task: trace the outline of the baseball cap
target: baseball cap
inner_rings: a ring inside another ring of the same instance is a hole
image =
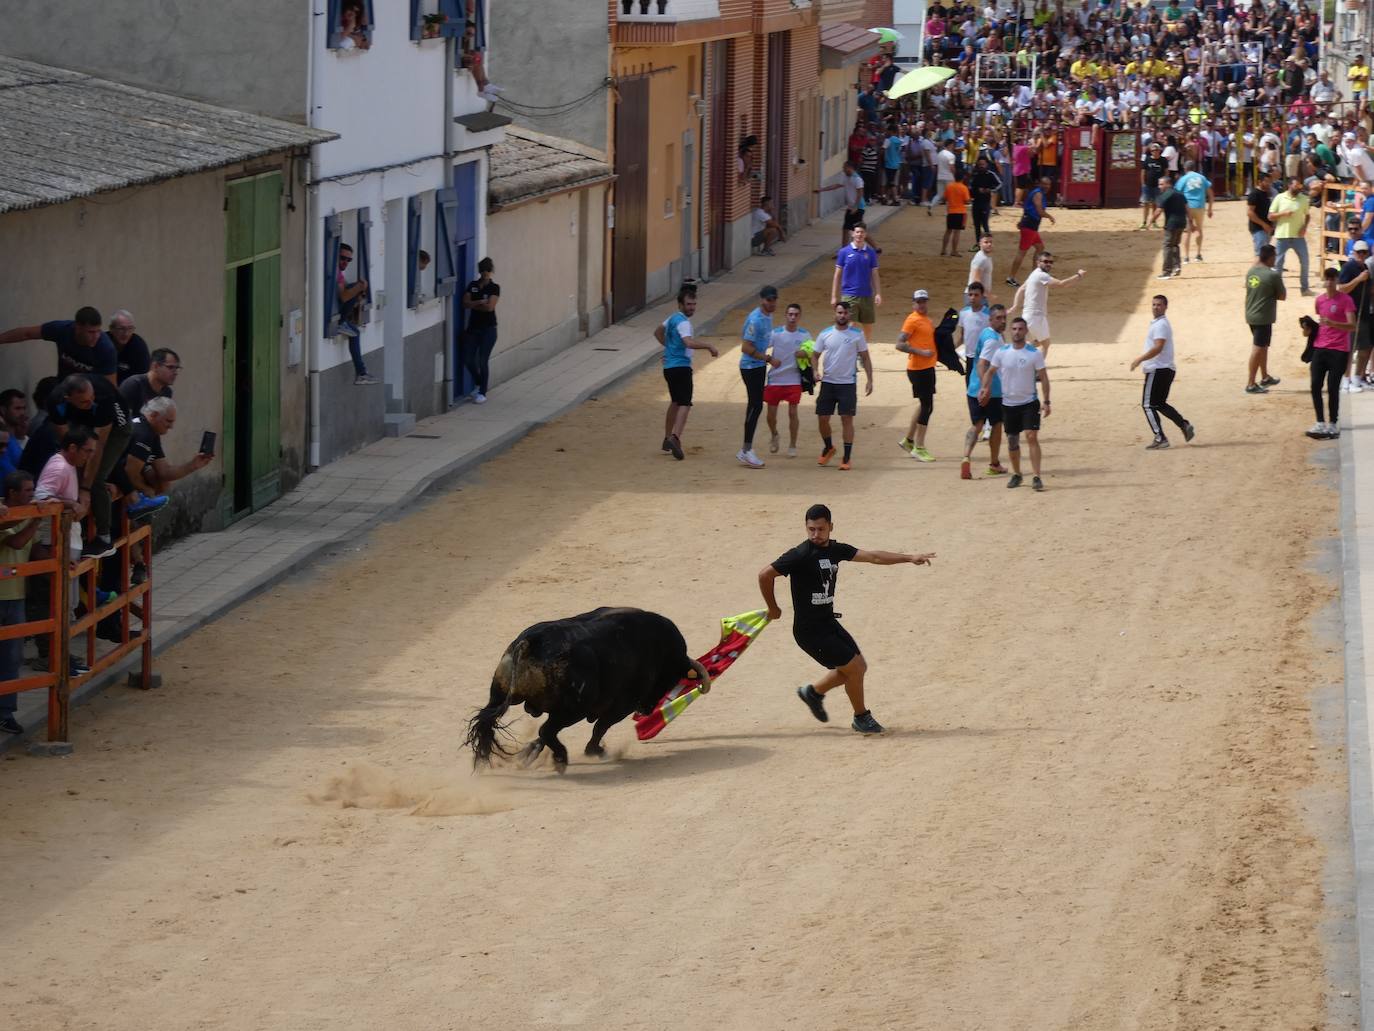
[[[772,300],[777,299],[778,295],[777,289],[770,285],[765,285],[759,292],[759,297],[762,299]]]
[[[913,294],[913,300],[929,300],[929,295],[927,291],[923,289],[918,289]]]
[[[1368,253],[1370,249],[1368,243],[1363,240],[1357,240],[1352,247],[1352,252],[1360,252],[1362,251]]]

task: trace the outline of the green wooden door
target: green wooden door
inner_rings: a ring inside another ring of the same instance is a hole
[[[223,440],[220,449],[224,473],[221,508],[225,523],[271,502],[280,494],[281,260],[281,174],[274,172],[228,183],[226,203],[227,238],[225,300]]]

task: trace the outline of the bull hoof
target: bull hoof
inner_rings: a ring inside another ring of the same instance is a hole
[[[553,766],[555,772],[561,776],[562,775],[566,774],[568,765],[566,759],[562,761],[555,759]]]
[[[589,743],[584,750],[584,754],[588,756],[599,757],[604,757],[605,753],[605,748],[600,745],[594,745]]]
[[[528,744],[517,753],[517,760],[522,768],[527,768],[533,764],[543,750],[545,746],[543,742],[537,739]]]

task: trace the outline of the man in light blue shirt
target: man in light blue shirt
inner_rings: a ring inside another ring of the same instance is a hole
[[[1204,208],[1208,219],[1212,217],[1214,199],[1211,182],[1197,171],[1194,161],[1186,161],[1185,172],[1174,184],[1174,189],[1184,195],[1188,209],[1188,227],[1185,231],[1182,243],[1182,259],[1185,264],[1189,261],[1189,239],[1196,236],[1196,260],[1202,262],[1203,218]]]
[[[654,338],[664,347],[663,372],[671,396],[665,418],[665,434],[661,449],[680,461],[686,457],[681,445],[681,439],[693,401],[693,387],[691,351],[695,349],[708,350],[714,358],[718,356],[718,349],[706,342],[698,342],[694,339],[690,319],[695,312],[697,300],[695,287],[685,286],[677,294],[678,310],[654,330]]]
[[[961,479],[971,479],[971,457],[984,425],[990,426],[990,462],[987,475],[1000,475],[1006,472],[999,459],[1002,436],[1002,395],[1000,377],[994,371],[990,399],[984,404],[979,402],[980,380],[978,372],[979,361],[1006,345],[1004,335],[1007,317],[1005,305],[997,304],[988,309],[989,323],[972,343],[965,341],[965,357],[969,370],[967,398],[971,427],[966,433],[964,457],[961,466]]]
[[[740,464],[753,469],[763,468],[765,463],[754,452],[753,441],[757,425],[764,408],[764,392],[768,367],[778,365],[777,360],[768,358],[767,352],[773,329],[772,315],[776,308],[778,292],[774,286],[763,286],[759,293],[759,304],[747,317],[742,332],[742,342],[739,366],[747,397],[743,445],[736,457]]]
[[[898,205],[897,189],[902,165],[902,156],[905,142],[896,129],[889,129],[883,145],[883,153],[885,180],[884,202],[889,205]]]

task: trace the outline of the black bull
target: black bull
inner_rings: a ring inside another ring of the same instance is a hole
[[[688,655],[684,638],[669,618],[636,608],[602,608],[573,617],[539,623],[523,631],[504,651],[492,680],[489,702],[470,719],[465,743],[474,751],[474,765],[489,762],[493,752],[510,755],[497,738],[506,728],[500,721],[512,705],[523,702],[527,713],[534,717],[548,714],[535,739],[520,752],[526,766],[547,746],[560,773],[567,765],[567,751],[556,735],[584,718],[595,725],[584,754],[603,755],[602,738],[608,729],[632,713],[648,713],[691,669],[697,672],[703,692],[710,689],[710,677],[702,665]]]

